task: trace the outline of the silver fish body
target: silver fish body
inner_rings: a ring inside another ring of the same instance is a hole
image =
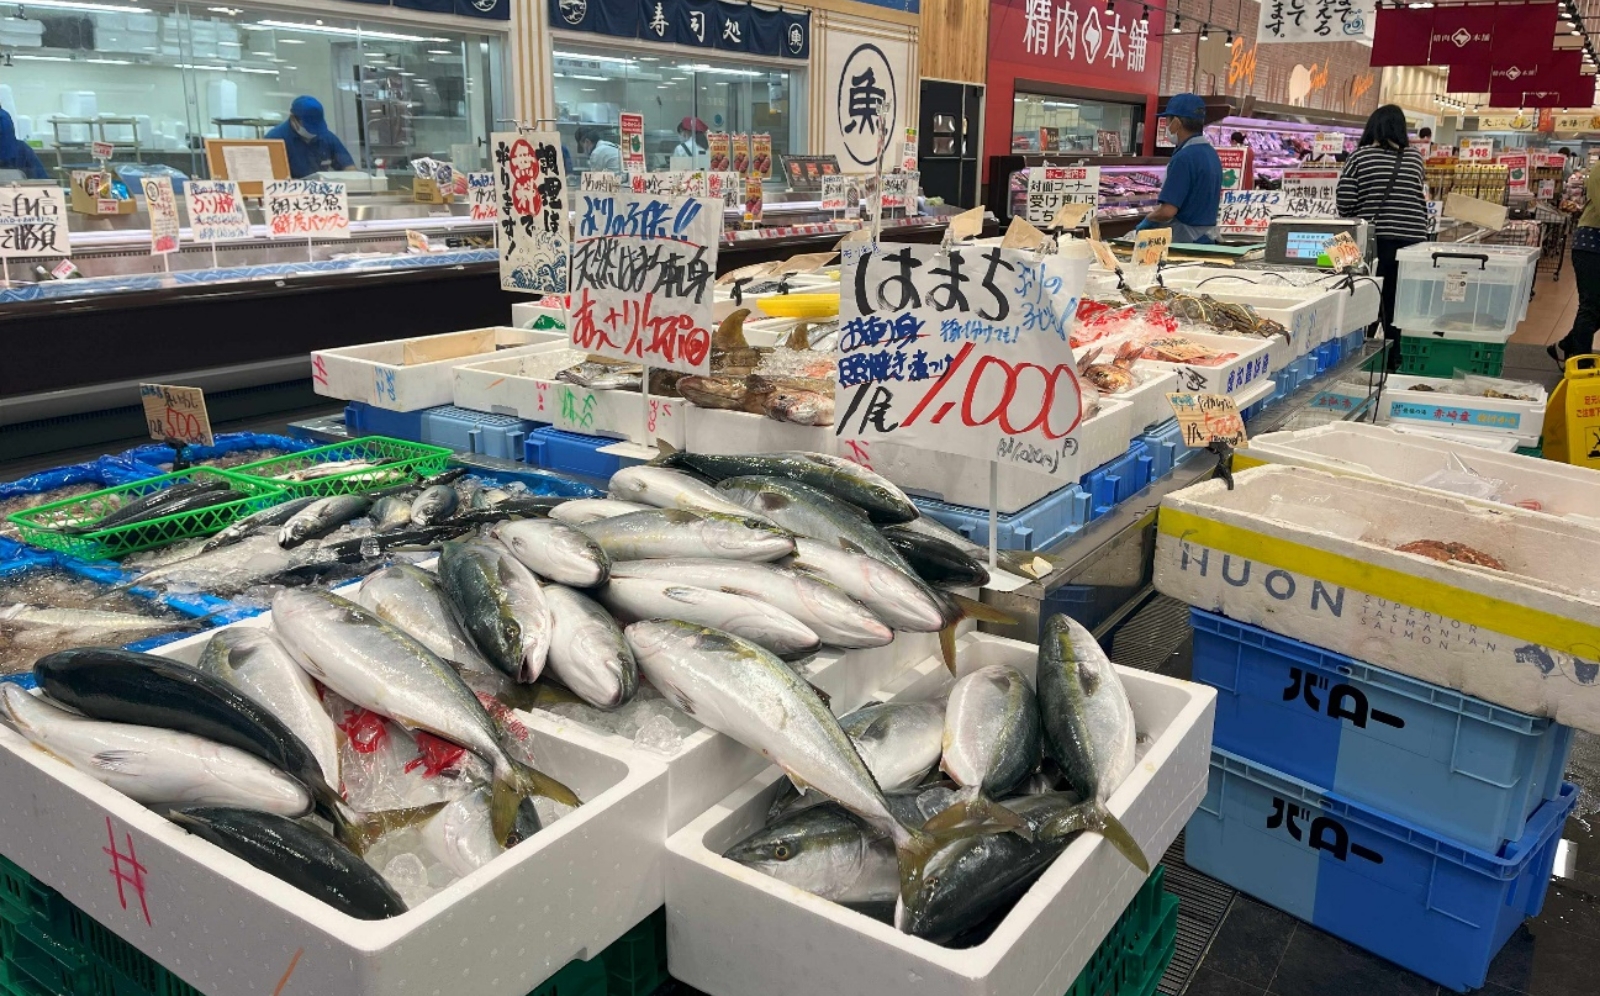
[[[271,526],[280,526],[318,499],[314,497],[302,497],[279,504],[237,520],[203,544],[198,552],[205,553],[239,541],[253,533]]]
[[[445,542],[439,561],[439,578],[468,634],[494,665],[519,682],[535,682],[546,664],[552,625],[550,610],[538,580],[500,543],[481,541]]]
[[[869,521],[862,511],[822,491],[803,484],[772,477],[742,477],[725,480],[718,486],[721,491],[750,512],[763,516],[794,533],[842,550],[861,553],[910,574],[912,568]]]
[[[337,495],[315,501],[302,510],[284,524],[278,533],[279,546],[286,548],[297,546],[310,539],[324,536],[346,523],[366,513],[371,505],[371,500],[360,495]]]
[[[615,499],[603,498],[601,499],[575,499],[562,503],[551,510],[549,518],[571,525],[581,525],[585,523],[635,512],[648,510],[654,506],[634,502]]]
[[[762,520],[745,515],[736,516],[676,509],[658,509],[612,517],[583,524],[579,528],[597,542],[613,561],[682,558],[709,558],[761,562],[773,561],[794,552],[794,540],[790,534]]]
[[[600,601],[617,616],[628,622],[644,619],[677,619],[729,633],[750,641],[784,658],[802,657],[818,650],[822,642],[815,633],[794,617],[768,603],[746,595],[649,578],[616,578],[597,594]]]
[[[1004,663],[985,666],[960,678],[952,687],[944,717],[941,768],[961,787],[996,799],[1027,779],[1037,765],[1040,757],[1040,735],[1037,700],[1021,673]]]
[[[412,506],[413,502],[404,497],[391,495],[378,499],[373,505],[368,514],[373,524],[374,531],[382,533],[403,529],[411,525]]]
[[[945,709],[943,702],[881,703],[865,707],[842,718],[840,723],[884,792],[893,792],[909,788],[919,783],[939,762],[943,748]]]
[[[744,508],[719,493],[717,489],[685,473],[660,467],[641,465],[621,469],[612,475],[607,488],[615,498],[641,503],[661,508],[675,508],[740,516],[749,514]]]
[[[330,786],[341,785],[340,740],[335,724],[324,707],[313,682],[271,630],[233,625],[216,631],[203,649],[196,667],[224,681],[274,713],[310,749]]]
[[[1105,801],[1132,771],[1135,763],[1137,733],[1133,712],[1121,679],[1093,635],[1069,616],[1060,613],[1047,620],[1041,642],[1038,669],[1038,697],[1045,744],[1073,788],[1087,798]]]
[[[838,587],[803,572],[769,565],[710,559],[626,561],[612,565],[612,576],[658,579],[747,595],[767,602],[790,615],[812,630],[826,645],[850,649],[884,646],[893,640],[893,631],[866,607],[855,601]]]
[[[724,455],[683,452],[673,454],[664,461],[670,466],[684,466],[718,480],[751,475],[788,479],[826,492],[865,511],[875,522],[892,523],[915,520],[919,513],[915,506],[900,488],[882,476],[853,462],[831,455],[799,451],[786,451],[769,454],[740,454]]]
[[[26,628],[38,627],[57,628],[104,633],[130,633],[180,629],[185,626],[185,622],[129,613],[14,603],[0,606],[0,621]]]
[[[822,542],[806,538],[797,538],[794,542],[794,556],[784,564],[829,582],[863,605],[877,617],[895,630],[910,632],[937,632],[946,625],[946,607],[937,596],[908,573],[866,555],[839,549]]]
[[[628,702],[637,690],[638,672],[634,656],[613,616],[587,595],[559,585],[549,585],[544,591],[552,612],[553,630],[548,656],[548,673],[590,705],[602,709],[614,709]]]
[[[839,807],[827,803],[804,810],[754,832],[724,853],[725,857],[805,891],[835,902],[893,902],[899,893],[898,869],[894,848],[887,838],[874,832]]]
[[[413,501],[410,518],[411,524],[418,527],[434,525],[447,519],[455,513],[459,506],[460,496],[454,487],[447,485],[436,485],[426,489]]]
[[[450,802],[421,828],[421,836],[427,851],[460,876],[466,876],[504,852],[492,833],[489,792],[480,787]]]
[[[411,564],[395,564],[377,571],[363,580],[353,600],[417,640],[442,659],[473,671],[494,672],[495,668],[482,654],[462,626],[439,579],[433,574]]]
[[[491,531],[491,535],[508,549],[516,559],[536,575],[557,583],[580,588],[589,588],[605,583],[610,573],[610,559],[595,541],[578,529],[560,522],[546,519],[523,519],[499,523]]]
[[[5,711],[21,734],[39,748],[101,782],[146,805],[215,805],[258,810],[286,816],[303,816],[313,808],[310,794],[300,782],[249,753],[193,735],[164,729],[92,720],[67,712],[8,683],[2,691]]]

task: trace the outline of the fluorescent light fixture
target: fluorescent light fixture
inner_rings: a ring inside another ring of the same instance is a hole
[[[254,50],[250,53],[256,56],[271,58],[274,54],[270,51],[265,51]]]
[[[144,7],[86,2],[79,0],[26,0],[5,0],[5,6],[29,7],[92,12],[127,13],[149,13],[152,9]]]
[[[223,6],[215,6],[206,8],[210,12],[217,13],[231,16],[243,13],[242,9],[234,8]]]
[[[300,39],[284,38],[282,39],[277,39],[277,44],[300,45],[305,44],[305,40]]]
[[[18,54],[13,57],[17,61],[59,62],[64,63],[73,61],[70,58],[53,56],[39,56]]]
[[[312,23],[265,19],[255,22],[255,26],[290,31],[366,39],[411,42],[448,42],[450,39],[373,30],[361,28],[350,28]]]
[[[560,51],[553,51],[553,55],[560,58],[601,62],[610,62],[624,64],[630,64],[634,62],[634,58],[604,56]]]
[[[399,71],[398,75],[405,77],[414,77],[416,74],[412,72],[404,71]]]
[[[595,75],[581,74],[569,74],[571,78],[576,79],[596,81],[610,81],[609,77]]]
[[[96,58],[91,58],[83,60],[87,63],[91,64],[114,65],[132,65],[131,61],[127,60]]]
[[[458,54],[456,51],[448,49],[429,49],[426,54],[437,55],[454,55]]]
[[[590,93],[597,92],[596,88],[580,88],[580,92],[585,92]]]

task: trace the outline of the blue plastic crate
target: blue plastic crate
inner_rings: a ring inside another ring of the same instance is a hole
[[[1007,550],[1044,550],[1081,531],[1091,519],[1091,498],[1078,485],[1073,484],[1055,492],[1016,512],[997,516],[997,548]],[[987,510],[951,504],[927,498],[913,496],[913,501],[924,514],[961,534],[972,542],[987,546],[988,541],[989,514]]]
[[[1091,497],[1091,519],[1097,519],[1146,488],[1151,482],[1153,461],[1142,442],[1134,441],[1124,453],[1083,476],[1078,485]]]
[[[1569,784],[1536,812],[1523,837],[1496,854],[1464,848],[1405,821],[1386,816],[1274,770],[1214,748],[1206,796],[1186,827],[1186,864],[1336,936],[1459,992],[1482,986],[1491,960],[1525,918],[1539,913],[1549,884],[1563,825],[1577,801],[1577,787]]]
[[[525,455],[524,443],[529,433],[546,424],[526,420],[513,416],[480,412],[449,405],[421,411],[422,442],[448,447],[459,452],[472,453],[512,460],[523,460]]]
[[[550,427],[541,427],[528,434],[524,444],[525,462],[541,467],[606,480],[624,465],[623,457],[597,452],[602,448],[617,444],[622,440],[563,431]]]
[[[407,412],[396,412],[359,402],[350,402],[345,409],[345,423],[352,436],[376,435],[416,442],[423,442],[422,418],[426,410]]]
[[[1150,460],[1150,481],[1154,482],[1167,476],[1194,451],[1183,444],[1181,428],[1175,418],[1161,423],[1136,437],[1135,441],[1143,445]]]
[[[1271,399],[1275,401],[1287,396],[1297,390],[1302,381],[1302,363],[1298,360],[1288,365],[1273,375],[1276,387]]]
[[[1523,835],[1527,821],[1543,802],[1557,797],[1571,744],[1571,729],[1544,718],[1526,715],[1211,613],[1192,608],[1193,678],[1218,689],[1214,743],[1220,748],[1332,790],[1353,801],[1403,819],[1471,847],[1492,852]]]
[[[1319,372],[1319,367],[1316,352],[1314,350],[1298,358],[1295,362],[1297,366],[1298,384],[1303,386],[1317,376]]]
[[[1342,355],[1346,358],[1356,355],[1362,349],[1365,339],[1365,329],[1358,329],[1343,335],[1343,342]]]
[[[1316,363],[1315,374],[1320,375],[1333,367],[1338,361],[1338,343],[1331,341],[1319,345],[1311,354],[1315,359]]]

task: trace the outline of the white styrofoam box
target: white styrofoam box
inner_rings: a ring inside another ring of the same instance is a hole
[[[1184,332],[1185,338],[1223,353],[1235,354],[1231,359],[1212,365],[1144,360],[1138,362],[1176,371],[1179,376],[1176,390],[1230,395],[1236,398],[1258,382],[1268,379],[1271,344],[1265,340],[1250,338]]]
[[[557,322],[561,328],[565,328],[566,320],[565,308],[557,306],[551,306],[536,302],[520,302],[512,305],[512,325],[518,328],[531,329],[542,318],[550,318]]]
[[[95,118],[98,113],[97,94],[93,91],[63,91],[60,95],[60,108],[63,115],[76,118]]]
[[[494,996],[521,996],[575,958],[590,958],[662,904],[667,772],[645,754],[615,751],[601,740],[523,713],[540,767],[576,790],[586,803],[530,839],[398,917],[368,922],[346,916],[175,825],[116,791],[41,752],[8,728],[0,728],[0,776],[14,801],[0,816],[6,856],[199,990],[211,993],[269,992],[288,970],[298,990],[380,996],[452,989]],[[143,891],[137,894],[109,873],[87,875],[87,868],[108,868],[107,846],[143,865]],[[211,632],[157,652],[191,660]],[[265,626],[264,616],[237,625]]]
[[[156,33],[160,31],[162,19],[159,15],[151,13],[131,13],[126,14],[126,25],[128,30],[146,33]]]
[[[1390,374],[1377,413],[1379,422],[1409,422],[1444,425],[1453,429],[1505,433],[1537,439],[1542,432],[1546,408],[1546,392],[1542,386],[1529,382],[1520,382],[1517,393],[1534,396],[1534,401],[1520,401],[1467,394],[1453,390],[1455,383],[1452,379]],[[1416,390],[1420,385],[1431,390]]]
[[[1278,322],[1290,333],[1288,342],[1279,337],[1274,340],[1270,372],[1275,372],[1296,358],[1339,335],[1340,300],[1334,294],[1321,288],[1255,285],[1218,280],[1212,276],[1187,277],[1188,284],[1166,279],[1168,286],[1191,293],[1208,295],[1220,302],[1249,305],[1263,318]]]
[[[807,990],[841,996],[874,996],[911,991],[920,996],[1048,996],[1068,989],[1145,880],[1143,875],[1098,835],[1081,833],[1043,874],[984,943],[959,951],[903,934],[892,927],[721,857],[723,851],[765,823],[768,807],[785,776],[771,766],[669,838],[666,868],[670,974],[690,986],[717,996],[789,992],[802,979]],[[1119,668],[1141,734],[1152,740],[1147,752],[1107,803],[1153,863],[1165,852],[1203,797],[1207,783],[1215,690],[1141,671]],[[962,675],[989,663],[1009,663],[1033,680],[1038,647],[984,634],[971,634],[958,643],[958,668]],[[877,697],[916,700],[933,697],[953,680],[941,661],[927,659]]]
[[[1242,412],[1246,408],[1270,397],[1276,391],[1276,384],[1270,378],[1255,384],[1233,396],[1236,408]]]
[[[1334,293],[1340,310],[1335,322],[1335,336],[1365,328],[1377,321],[1381,295],[1381,282],[1375,277],[1357,277],[1352,288],[1341,286],[1344,276],[1332,273],[1306,282],[1307,267],[1268,267],[1245,269],[1226,269],[1210,266],[1173,267],[1163,271],[1162,281],[1173,288],[1199,289],[1220,299],[1223,292],[1274,297],[1308,296],[1300,299],[1311,299],[1324,292]]]
[[[386,410],[411,411],[452,403],[453,394],[452,368],[474,360],[565,348],[568,340],[564,332],[552,333],[496,327],[314,351],[311,355],[315,393],[342,400],[363,402]]]
[[[1600,562],[1600,531],[1577,529],[1551,516],[1503,505],[1489,505],[1396,484],[1289,466],[1261,466],[1237,473],[1232,491],[1216,480],[1165,497],[1159,517],[1154,582],[1159,591],[1196,606],[1497,704],[1593,732],[1600,731],[1600,590],[1594,565]],[[1466,545],[1503,561],[1504,572],[1399,552],[1396,546],[1423,540]]]
[[[1173,418],[1173,410],[1166,395],[1177,390],[1178,374],[1173,370],[1146,364],[1137,364],[1133,372],[1138,379],[1137,385],[1127,391],[1105,397],[1128,404],[1130,408],[1130,432],[1136,436],[1149,426]],[[1114,355],[1114,347],[1109,350]]]
[[[1421,488],[1421,481],[1434,473],[1466,467],[1470,472],[1507,484],[1500,500],[1508,504],[1537,503],[1538,511],[1557,516],[1577,516],[1587,520],[1600,513],[1600,476],[1585,468],[1513,454],[1503,454],[1440,438],[1395,433],[1391,428],[1350,422],[1335,422],[1309,429],[1272,433],[1250,439],[1248,456],[1253,459],[1378,478]]]
[[[1393,324],[1412,335],[1439,333],[1450,339],[1469,333],[1486,334],[1491,338],[1474,337],[1473,341],[1506,342],[1523,316],[1540,248],[1425,243],[1400,249],[1397,255],[1397,280]]]
[[[989,508],[989,460],[932,451],[883,441],[839,440],[840,453],[849,450],[848,456],[891,480],[909,493],[973,508]],[[998,467],[998,513],[1013,513],[1048,495],[1077,483],[1082,476],[1127,451],[1133,436],[1144,428],[1132,424],[1133,406],[1119,400],[1103,397],[1097,414],[1080,425],[1074,436],[1078,445],[1074,452],[1062,455],[1061,473],[1050,476],[1007,463]]]
[[[619,439],[653,449],[660,439],[679,449],[684,448],[686,411],[691,406],[681,398],[651,395],[647,402],[638,391],[592,389],[553,379],[556,372],[583,358],[568,348],[565,331],[522,333],[532,335],[552,335],[560,338],[562,357],[553,366],[538,354],[522,357],[504,356],[458,366],[453,373],[453,404],[473,410],[509,415],[549,424],[561,430]]]
[[[1452,442],[1471,448],[1503,453],[1514,453],[1523,443],[1521,438],[1506,434],[1486,433],[1453,429],[1443,425],[1390,423],[1387,427],[1403,435],[1420,436]]]
[[[683,401],[685,448],[691,452],[713,454],[759,454],[795,450],[832,454],[835,450],[834,426],[807,426],[776,420],[760,414],[705,408]]]
[[[207,80],[207,105],[210,117],[221,118],[238,118],[238,84],[230,79]]]

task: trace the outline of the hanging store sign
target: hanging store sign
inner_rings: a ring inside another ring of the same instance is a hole
[[[555,132],[497,133],[491,136],[496,213],[496,243],[499,254],[501,285],[504,290],[527,293],[566,294],[569,288],[570,231],[568,225],[568,208],[572,207],[563,170],[560,135]]]
[[[810,58],[811,16],[809,12],[773,10],[722,0],[548,0],[550,26],[555,29],[583,31],[673,45],[720,50],[769,57],[805,60]]]
[[[993,0],[990,13],[991,53],[1004,59],[1116,80],[1126,89],[1148,89],[1140,83],[1149,82],[1153,89],[1159,74],[1161,11],[1096,3],[1091,0]]]
[[[1600,131],[1600,115],[1585,112],[1574,114],[1560,114],[1555,116],[1554,123],[1554,130],[1558,132],[1571,132]]]
[[[1259,44],[1354,41],[1372,38],[1376,0],[1261,0],[1256,40]]]

